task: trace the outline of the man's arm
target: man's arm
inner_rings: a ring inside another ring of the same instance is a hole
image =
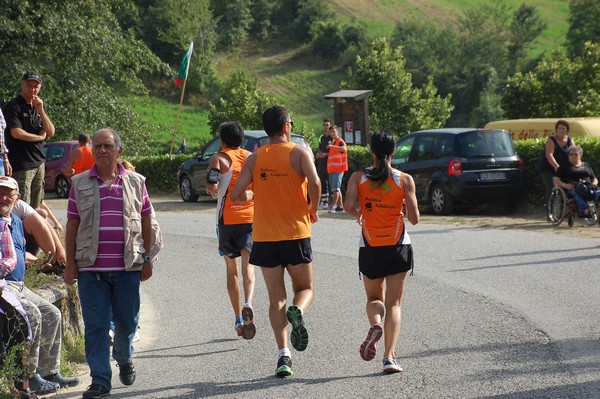
[[[77,266],[75,262],[76,240],[76,236],[80,222],[80,219],[68,219],[66,227],[65,241],[66,253],[66,263],[63,277],[66,284],[71,285],[76,281],[78,274]]]
[[[15,139],[27,142],[38,142],[46,140],[46,133],[43,129],[37,134],[28,133],[24,129],[20,128],[11,128],[10,131],[11,136]]]
[[[299,161],[300,159],[300,167],[308,182],[308,191],[310,199],[310,205],[309,210],[311,222],[315,223],[318,219],[317,211],[321,193],[321,183],[316,170],[314,163],[307,150],[297,147],[301,151]]]
[[[42,120],[42,130],[44,131],[47,138],[52,138],[55,134],[55,128],[53,124],[46,113],[43,105],[43,101],[39,96],[34,96],[32,101],[32,105],[36,108]]]
[[[220,164],[219,159],[219,154],[218,153],[212,155],[209,160],[209,173],[210,175],[212,169],[217,169],[221,172]],[[206,186],[206,190],[211,196],[215,197],[218,193],[218,181],[215,183],[211,183],[207,181]]]
[[[153,233],[152,232],[152,224],[151,215],[142,216],[141,223],[142,221],[142,235],[144,243],[144,255],[149,255],[151,250]],[[140,277],[141,281],[145,281],[151,278],[153,273],[153,267],[152,263],[144,261]]]
[[[242,168],[239,175],[237,180],[231,192],[230,196],[232,201],[241,203],[249,201],[253,198],[253,194],[248,188],[252,182],[253,178],[253,174],[256,163],[256,154],[251,154],[247,159]]]
[[[46,253],[50,252],[54,254],[56,253],[55,239],[52,234],[53,230],[43,217],[36,212],[32,212],[23,219],[23,226],[25,231],[32,236],[35,241],[40,248],[42,250]],[[57,240],[58,236],[56,236]]]
[[[69,156],[65,169],[65,175],[70,176],[74,175],[74,162],[81,158],[82,154],[79,150],[73,150]]]

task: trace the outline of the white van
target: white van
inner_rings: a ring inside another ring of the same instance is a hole
[[[555,132],[555,125],[557,121],[561,119],[565,120],[569,123],[570,127],[569,135],[575,137],[587,136],[600,137],[600,117],[577,117],[573,118],[549,118],[521,119],[505,120],[489,122],[485,125],[485,129],[501,129],[509,131],[513,140],[539,139],[544,140]]]

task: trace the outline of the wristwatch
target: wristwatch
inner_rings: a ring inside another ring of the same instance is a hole
[[[148,255],[143,255],[143,261],[148,263],[152,263],[153,258]]]

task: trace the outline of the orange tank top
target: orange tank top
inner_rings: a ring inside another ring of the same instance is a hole
[[[401,178],[401,172],[392,168],[392,172],[383,184],[369,180],[363,174],[358,187],[358,192],[360,207],[362,211],[363,222],[362,227],[363,236],[366,240],[369,246],[385,246],[398,244],[404,235],[404,216],[402,210],[405,197],[404,189]]]
[[[230,197],[230,193],[238,178],[242,167],[247,158],[251,153],[242,148],[232,149],[228,148],[220,151],[220,152],[228,156],[231,161],[230,169],[225,173],[220,175],[219,182],[219,189],[217,205],[217,223],[223,225],[246,224],[253,222],[254,204],[253,200],[242,203],[233,202]]]
[[[91,147],[86,145],[78,148],[74,151],[79,151],[81,154],[80,158],[76,160],[73,164],[74,174],[76,175],[84,172],[90,169],[95,163],[92,153]]]
[[[293,240],[307,238],[311,236],[311,224],[308,210],[306,178],[298,176],[290,164],[290,153],[297,144],[291,143],[271,144],[260,147],[256,154],[256,163],[253,174],[253,190],[255,194],[253,236],[254,242],[265,242]]]

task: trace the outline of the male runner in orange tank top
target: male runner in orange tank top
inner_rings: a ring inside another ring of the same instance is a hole
[[[227,289],[235,316],[235,331],[245,339],[253,339],[256,330],[252,305],[255,285],[254,265],[249,264],[250,251],[253,245],[252,240],[253,205],[252,192],[248,192],[249,200],[241,204],[232,201],[229,194],[238,177],[243,164],[251,153],[240,147],[243,141],[244,133],[242,126],[237,122],[224,122],[219,127],[222,150],[212,156],[209,161],[209,170],[206,187],[208,193],[218,198],[217,207],[217,228],[219,243],[219,252],[224,256],[227,272]],[[245,300],[243,308],[240,302],[240,293],[238,263],[240,256]]]
[[[305,350],[308,343],[308,336],[303,317],[313,300],[312,248],[310,243],[311,223],[318,221],[317,210],[321,190],[321,186],[311,154],[307,149],[290,142],[293,123],[287,110],[280,106],[274,106],[263,113],[263,126],[269,137],[269,143],[248,158],[231,193],[231,199],[242,203],[249,199],[247,189],[251,182],[254,199],[253,247],[250,257],[250,262],[261,267],[270,300],[269,317],[278,347],[278,359],[276,375],[282,377],[292,375],[291,356],[287,341],[288,321],[292,324],[291,341],[293,347],[299,351]],[[287,297],[284,280],[284,272],[286,268],[291,278],[294,291],[293,304],[286,311]],[[307,204],[307,190],[312,203]]]
[[[90,144],[91,141],[87,133],[80,133],[78,137],[79,144],[80,146],[69,155],[65,169],[65,174],[69,176],[76,175],[90,169],[96,163],[92,155]]]

